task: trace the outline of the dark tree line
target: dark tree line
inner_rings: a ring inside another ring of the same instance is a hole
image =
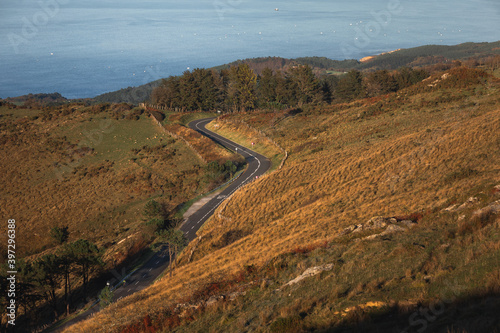
[[[159,239],[162,242],[167,245],[170,265],[169,264],[170,276],[172,276],[172,271],[175,264],[174,259],[181,250],[186,246],[188,242],[184,234],[180,229],[175,229],[176,221],[169,221],[166,219],[166,215],[165,207],[161,204],[154,200],[150,200],[145,206],[143,211],[144,219],[146,226],[150,228],[150,232],[154,233]]]
[[[62,299],[67,315],[77,299],[72,292],[76,277],[80,277],[82,281],[83,293],[81,300],[87,302],[89,277],[93,272],[102,267],[101,252],[95,244],[83,239],[80,239],[71,243],[64,244],[56,253],[44,255],[33,261],[19,260],[17,266],[17,283],[16,302],[19,309],[21,309],[26,323],[40,323],[40,305],[46,303],[52,310],[54,320],[60,316],[61,301],[57,291],[64,287],[64,295]],[[5,281],[3,275],[0,280]],[[22,313],[18,310],[18,316]]]
[[[260,75],[256,75],[247,64],[242,63],[219,71],[208,69],[196,69],[191,72],[187,71],[181,76],[164,79],[161,86],[154,90],[151,97],[153,103],[162,105],[168,108],[183,111],[205,111],[222,110],[226,112],[246,111],[258,108],[275,108],[300,107],[307,104],[328,103],[349,101],[354,99],[379,95],[397,91],[419,82],[430,75],[425,71],[403,68],[394,72],[383,70],[368,73],[352,70],[341,76],[326,75],[318,79],[309,65],[296,65],[285,72],[272,70],[268,68],[264,69]]]

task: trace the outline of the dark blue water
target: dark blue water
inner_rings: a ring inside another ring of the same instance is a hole
[[[291,58],[305,56],[324,56],[334,59],[357,58],[392,50],[429,44],[443,44],[450,45],[468,42],[496,41],[500,39],[500,3],[496,0],[430,0],[418,1],[392,0],[328,1],[324,0],[310,1],[216,0],[200,1],[186,0],[182,1],[160,0],[140,1],[122,0],[64,0],[12,1],[0,0],[0,98],[30,93],[59,92],[69,98],[88,97],[130,86],[136,86],[161,78],[180,74],[188,68],[216,66],[239,59],[262,56],[279,56]]]

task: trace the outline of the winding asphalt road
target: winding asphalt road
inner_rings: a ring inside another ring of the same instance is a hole
[[[205,128],[206,125],[215,118],[209,118],[190,122],[189,127],[208,137],[217,143],[231,150],[236,152],[244,157],[247,163],[247,170],[235,180],[217,196],[213,198],[185,221],[180,229],[184,232],[188,241],[194,240],[197,231],[223,201],[229,197],[242,186],[262,175],[270,168],[271,163],[266,157],[255,152],[236,143]]]
[[[205,128],[205,126],[215,118],[209,118],[190,122],[189,127],[208,137],[217,143],[229,149],[238,153],[244,157],[247,163],[247,168],[244,172],[219,194],[208,202],[186,220],[180,228],[185,234],[189,242],[196,237],[196,233],[208,218],[213,214],[216,209],[225,199],[229,197],[242,186],[254,180],[265,173],[270,167],[271,163],[266,157],[255,152],[219,135]],[[148,287],[169,265],[169,259],[164,250],[156,253],[149,260],[133,273],[127,276],[123,271],[120,275],[117,271],[114,274],[117,280],[121,280],[125,279],[125,283],[114,291],[114,299],[115,301]],[[48,332],[60,332],[78,322],[88,318],[100,310],[98,305],[97,305],[55,329],[49,329]]]

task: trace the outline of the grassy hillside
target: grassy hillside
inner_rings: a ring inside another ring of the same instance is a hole
[[[174,140],[157,126],[144,114],[118,106],[87,108],[77,104],[43,111],[2,108],[2,152],[10,158],[2,160],[2,182],[10,185],[1,193],[3,216],[11,216],[19,221],[19,255],[37,253],[52,246],[49,231],[54,226],[69,226],[70,239],[87,238],[103,244],[137,231],[141,221],[142,208],[149,198],[158,197],[171,209],[199,192],[198,178],[202,176],[201,163],[182,142]],[[126,118],[120,118],[126,113],[131,114]]]
[[[192,148],[196,139],[173,137],[142,109],[125,104],[102,104],[91,106],[75,103],[67,103],[62,106],[27,109],[10,103],[1,103],[0,108],[0,143],[3,157],[0,162],[2,190],[0,201],[2,217],[16,220],[16,257],[20,266],[22,260],[33,262],[45,255],[61,252],[65,245],[83,238],[97,245],[103,262],[90,276],[90,296],[102,287],[103,279],[109,279],[109,270],[129,265],[131,261],[148,252],[148,247],[155,238],[153,227],[146,223],[145,205],[153,199],[160,205],[162,218],[170,224],[175,224],[180,206],[226,181],[229,176],[208,163],[223,164],[227,161],[241,161],[237,156],[207,140],[209,144],[203,146],[204,160],[194,154]],[[18,300],[25,310],[18,312],[19,323],[32,324],[31,328],[51,323],[55,315],[45,299],[47,286],[28,276],[27,270],[20,269],[19,283],[30,283],[25,296]],[[82,297],[80,272],[72,265],[72,300],[76,306]],[[62,309],[64,287],[63,277],[55,277],[57,306],[60,317],[66,311]],[[69,232],[69,239],[58,242],[52,232],[55,227]],[[7,262],[7,246],[0,249],[0,264]],[[176,124],[187,136],[198,133]],[[190,119],[193,115],[175,114],[178,119]],[[0,296],[0,308],[6,306],[5,294]],[[21,331],[27,328],[21,324]],[[6,280],[3,271],[2,281]]]
[[[424,328],[434,332],[478,332],[499,330],[497,315],[500,308],[500,227],[498,215],[500,211],[500,84],[499,80],[479,70],[457,68],[445,73],[440,73],[416,85],[393,94],[331,106],[311,108],[291,115],[272,113],[233,114],[230,118],[236,122],[244,122],[265,133],[290,153],[282,169],[261,178],[239,191],[214,214],[180,258],[174,274],[144,291],[122,300],[91,319],[68,330],[82,332],[100,331],[105,332],[173,331],[184,332],[231,332],[374,331],[417,332]],[[235,128],[235,137],[246,133]]]

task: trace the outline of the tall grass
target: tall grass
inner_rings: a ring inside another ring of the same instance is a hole
[[[289,159],[281,171],[264,176],[234,194],[219,216],[216,212],[200,232],[201,237],[190,263],[184,260],[171,279],[161,281],[141,293],[130,297],[79,326],[84,331],[114,329],[118,316],[121,325],[141,320],[145,314],[157,314],[208,281],[214,281],[235,273],[245,266],[267,267],[280,254],[286,254],[283,264],[265,271],[282,284],[302,273],[302,269],[326,260],[338,263],[333,273],[317,275],[322,283],[305,282],[305,288],[290,291],[290,298],[329,296],[319,304],[328,304],[313,310],[316,327],[328,328],[336,319],[335,311],[378,299],[421,301],[438,295],[436,290],[442,290],[451,272],[471,289],[480,284],[498,258],[493,242],[499,232],[490,218],[473,223],[472,228],[446,237],[447,232],[460,228],[456,216],[448,217],[439,213],[452,200],[464,202],[479,184],[495,185],[500,183],[498,148],[500,144],[499,86],[497,81],[490,79],[486,84],[479,83],[488,93],[475,96],[475,86],[457,89],[448,87],[409,89],[382,98],[385,112],[362,116],[377,100],[366,100],[304,112],[275,123],[268,121],[274,115],[252,114],[235,115],[249,124],[271,135],[291,153]],[[376,241],[347,241],[336,238],[346,226],[367,222],[373,216],[402,217],[418,220],[419,227],[408,233],[392,236]],[[269,317],[245,311],[246,318],[262,318],[268,330],[272,324],[277,331],[293,326],[299,320],[293,312],[279,320],[276,308]],[[436,92],[451,88],[455,94],[465,94],[474,107],[464,107],[460,99],[422,107],[422,101],[434,99]],[[278,295],[255,290],[259,297],[252,298],[260,307],[287,304],[288,294]],[[364,312],[352,312],[353,320],[365,321]],[[322,244],[326,239],[328,246],[309,249],[308,244]],[[232,238],[231,230],[244,232]],[[270,303],[259,303],[260,295]],[[300,324],[311,324],[306,317]],[[482,236],[485,244],[480,248]]]

